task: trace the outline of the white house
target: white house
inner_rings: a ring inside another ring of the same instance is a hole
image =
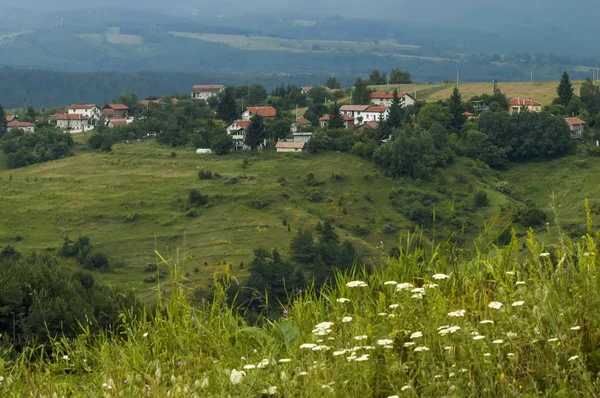
[[[304,118],[300,117],[301,118],[297,118],[295,122],[291,124],[290,130],[292,134],[309,128],[312,127],[312,122]]]
[[[305,144],[304,142],[277,141],[276,146],[276,151],[279,153],[300,152],[303,152]]]
[[[91,120],[79,114],[65,114],[56,116],[57,128],[58,128],[64,131],[68,131],[72,133],[83,132],[88,131],[93,129],[93,125],[91,124]]]
[[[573,138],[581,138],[583,134],[584,130],[584,125],[587,123],[578,117],[566,117],[565,120],[569,127]]]
[[[216,97],[225,90],[225,85],[194,85],[191,90],[191,99],[202,100],[208,101],[207,100],[212,97]]]
[[[13,121],[7,123],[7,128],[9,131],[12,130],[22,130],[25,132],[30,133],[34,133],[35,131],[35,125],[29,122],[21,122],[16,119],[13,119]]]
[[[250,124],[250,121],[240,120],[236,120],[226,128],[226,131],[229,136],[231,136],[233,142],[233,146],[235,150],[246,150],[251,149],[245,144],[246,136],[246,132]]]
[[[264,118],[272,118],[276,117],[277,112],[275,108],[271,107],[247,107],[245,111],[241,115],[243,121],[249,121],[253,116],[258,115]]]
[[[362,114],[362,123],[374,122],[378,122],[382,119],[384,121],[388,119],[389,115],[389,108],[384,106],[369,106]]]
[[[518,97],[511,99],[508,103],[509,109],[509,113],[516,114],[514,113],[519,113],[523,111],[535,112],[537,113],[542,112],[542,103],[539,102],[530,98],[524,99]]]
[[[393,93],[389,92],[373,92],[371,95],[371,103],[379,106],[383,106],[390,107],[393,102]],[[399,92],[398,97],[400,100],[400,106],[404,108],[404,107],[415,104],[416,100],[406,92]]]
[[[78,115],[82,116],[91,121],[97,120],[103,117],[103,113],[96,105],[90,104],[73,104],[67,108],[67,115]]]
[[[340,112],[344,115],[353,118],[355,124],[362,124],[364,117],[364,113],[370,105],[344,105],[340,107]]]
[[[293,141],[296,142],[301,142],[305,143],[309,142],[312,138],[312,135],[314,135],[310,132],[296,132],[294,133],[293,134]]]

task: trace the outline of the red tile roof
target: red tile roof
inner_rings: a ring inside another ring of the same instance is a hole
[[[279,149],[303,149],[306,143],[302,142],[294,142],[278,141],[276,144],[276,148]]]
[[[539,102],[531,99],[531,98],[526,99],[522,99],[517,97],[510,100],[508,103],[509,106],[542,106],[542,103]]]
[[[123,104],[108,104],[102,109],[124,110],[129,110],[129,107]]]
[[[194,92],[217,92],[224,88],[226,86],[222,85],[194,85],[191,91]]]
[[[469,117],[473,117],[478,116],[474,114],[469,112],[465,112],[461,114],[464,116]]]
[[[340,111],[344,111],[359,112],[364,111],[370,106],[368,105],[344,105],[340,107]]]
[[[138,101],[138,104],[143,106],[147,106],[151,103],[156,104],[164,104],[164,102],[162,100],[158,99],[154,100],[142,100]]]
[[[568,117],[564,120],[570,125],[578,125],[585,124],[587,123],[578,117]]]
[[[378,123],[376,122],[371,121],[366,123],[365,123],[358,128],[358,131],[363,131],[366,129],[370,129],[374,130],[378,128],[377,127]]]
[[[19,128],[34,127],[34,124],[33,124],[29,122],[11,121],[13,122],[8,122],[7,125],[8,128]]]
[[[118,126],[122,126],[127,124],[127,119],[123,118],[112,118],[114,119],[110,119],[110,123],[113,127]]]
[[[249,125],[250,125],[251,121],[236,120],[231,124],[236,124],[241,127],[240,128],[244,129],[248,129]]]
[[[369,106],[365,111],[365,112],[376,113],[383,113],[387,111],[388,111],[389,108],[388,107],[378,106]]]
[[[91,109],[97,106],[93,104],[74,104],[66,108],[69,109],[73,109],[71,110],[80,109]]]
[[[296,121],[297,124],[300,125],[311,125],[312,123],[311,121],[304,118],[298,118]]]
[[[342,114],[340,115],[344,121],[353,121],[354,119],[350,116]],[[330,115],[325,115],[318,120],[323,121],[329,121],[330,119]]]
[[[176,98],[172,98],[171,101],[172,104],[174,105],[178,105],[180,101],[180,100]]]
[[[371,95],[371,99],[393,99],[393,92],[373,92]],[[398,98],[401,98],[408,94],[405,92],[398,92]]]
[[[55,120],[86,120],[88,119],[84,116],[79,114],[58,114],[54,115],[55,116]]]
[[[13,115],[6,115],[5,118],[6,121],[9,122],[10,122],[17,118],[17,116]]]
[[[275,117],[277,112],[275,108],[271,107],[249,107],[245,109],[251,113],[251,115],[258,115],[262,117]]]

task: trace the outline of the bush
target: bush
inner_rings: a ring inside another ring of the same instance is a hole
[[[514,188],[511,184],[506,181],[501,181],[496,184],[496,189],[500,192],[504,194],[504,195],[511,196],[514,194]]]
[[[324,194],[319,190],[315,188],[310,188],[305,191],[305,197],[311,202],[321,202],[324,198]]]
[[[263,209],[269,205],[270,201],[265,199],[255,199],[250,202],[250,206],[255,209],[259,210]]]
[[[85,264],[87,268],[99,270],[109,270],[109,262],[108,258],[104,253],[100,252],[94,252],[86,257]]]
[[[410,210],[408,214],[408,218],[412,221],[419,224],[426,224],[432,221],[432,213],[431,209],[418,202],[414,202],[410,207]]]
[[[158,265],[153,263],[151,263],[144,266],[143,272],[146,273],[150,273],[157,272],[158,268]]]
[[[198,178],[201,180],[211,180],[213,179],[213,175],[211,171],[209,170],[203,170],[203,169],[198,172]]]
[[[318,180],[317,179],[314,173],[308,173],[305,179],[305,183],[307,186],[314,187],[318,186],[322,184],[322,182]]]
[[[522,208],[518,209],[513,215],[513,220],[518,223],[526,227],[533,227],[531,228],[539,227],[545,224],[548,217],[546,213],[540,209],[534,206],[529,206]]]
[[[229,186],[237,184],[239,181],[240,180],[236,177],[231,177],[226,180],[225,179],[224,185]]]
[[[188,203],[191,208],[196,208],[201,207],[207,204],[208,202],[208,198],[200,193],[199,191],[195,189],[191,189],[189,192],[188,199]]]
[[[473,199],[475,208],[483,208],[489,206],[489,201],[488,196],[486,192],[482,190],[476,192]]]

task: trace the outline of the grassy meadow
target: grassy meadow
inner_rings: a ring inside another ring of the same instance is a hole
[[[414,235],[405,235],[401,254],[370,273],[358,271],[336,277],[336,287],[324,289],[320,296],[311,291],[299,294],[281,319],[250,326],[238,317],[221,292],[236,279],[229,279],[215,294],[214,301],[195,308],[186,303],[187,288],[174,280],[172,297],[163,300],[153,320],[123,316],[125,324],[116,335],[91,336],[84,330],[75,341],[55,340],[50,354],[32,363],[28,359],[40,353],[35,349],[0,361],[0,393],[6,397],[34,396],[113,397],[358,397],[588,397],[600,394],[597,375],[600,370],[600,282],[597,234],[587,229],[585,238],[574,241],[555,236],[562,244],[548,249],[531,234],[522,245],[516,238],[504,249],[487,244],[483,235],[475,251],[461,252],[449,244],[431,247]],[[182,272],[178,264],[171,264],[174,272]]]

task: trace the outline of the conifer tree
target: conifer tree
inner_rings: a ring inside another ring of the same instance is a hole
[[[329,116],[328,128],[331,129],[342,129],[346,126],[344,124],[344,120],[340,112],[340,106],[335,102],[331,112]]]
[[[0,137],[2,136],[7,129],[7,122],[5,112],[1,104],[0,105]]]
[[[232,87],[227,87],[224,92],[221,96],[219,100],[217,107],[217,114],[219,118],[227,123],[233,122],[237,118],[238,112],[237,105],[235,99],[234,93]]]
[[[401,100],[398,96],[398,91],[396,88],[393,93],[393,100],[390,109],[388,120],[388,125],[392,128],[401,128],[403,119],[403,110],[401,104]]]
[[[460,130],[465,122],[466,118],[463,114],[465,110],[464,104],[462,100],[462,97],[457,87],[455,87],[449,100],[448,101],[448,107],[452,115],[452,125],[456,130]]]
[[[558,103],[562,105],[567,106],[570,102],[573,97],[574,93],[572,85],[570,81],[570,77],[565,70],[562,76],[561,80],[557,89],[558,99]]]
[[[245,144],[251,148],[251,150],[256,150],[263,142],[266,137],[266,132],[263,119],[260,115],[255,115],[251,120],[251,122],[246,133]]]

